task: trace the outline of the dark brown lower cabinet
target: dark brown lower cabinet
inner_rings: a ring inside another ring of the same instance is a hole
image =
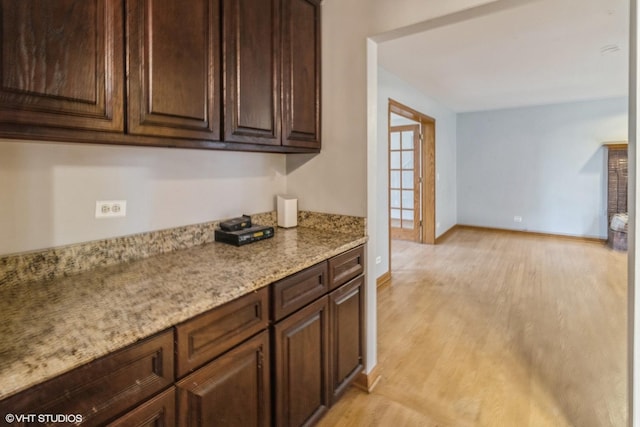
[[[135,409],[111,423],[106,427],[175,427],[176,423],[176,419],[175,388],[173,387],[168,390],[140,405]]]
[[[364,249],[360,247],[308,268],[263,288],[127,347],[10,397],[0,401],[0,413],[35,414],[80,414],[85,426],[129,427],[199,427],[220,426],[293,427],[313,425],[321,418],[363,369],[365,297]],[[20,426],[43,425],[20,422]]]
[[[331,361],[332,367],[331,376],[332,404],[336,402],[352,381],[364,368],[363,356],[364,352],[364,276],[361,275],[329,294],[331,333]]]
[[[330,404],[329,395],[329,314],[328,297],[325,296],[274,325],[275,389],[276,408],[275,425],[279,427],[309,425],[315,423],[327,410]]]
[[[174,380],[174,371],[173,330],[168,330],[75,369],[67,373],[4,400],[0,401],[0,414],[70,414],[82,416],[82,426],[101,426],[110,420],[131,409],[155,394],[171,386]],[[13,425],[26,426],[47,425],[36,420]],[[75,425],[74,421],[67,423],[56,423],[57,426]]]
[[[269,334],[266,330],[204,366],[177,383],[178,403],[178,425],[191,427],[226,426],[270,426],[270,416]]]

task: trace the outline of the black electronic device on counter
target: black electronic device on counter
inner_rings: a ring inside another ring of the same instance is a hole
[[[242,215],[244,216],[226,220],[219,223],[220,229],[224,231],[236,231],[246,229],[252,227],[251,217],[247,215]]]
[[[274,228],[270,226],[255,225],[255,226],[234,231],[228,231],[220,229],[216,229],[214,233],[214,240],[218,242],[222,242],[238,246],[273,237],[274,233]]]

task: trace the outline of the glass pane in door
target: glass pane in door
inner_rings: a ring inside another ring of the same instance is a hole
[[[413,170],[407,171],[402,170],[402,188],[407,189],[413,189],[414,187],[414,174]]]
[[[390,188],[393,189],[400,189],[401,187],[401,172],[399,171],[391,171],[390,176]]]
[[[400,194],[401,194],[400,190],[392,190],[391,193],[391,198],[390,203],[392,208],[401,208],[401,204],[400,199],[401,201]]]

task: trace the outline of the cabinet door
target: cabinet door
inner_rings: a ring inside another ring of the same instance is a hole
[[[224,0],[224,50],[225,72],[224,80],[225,100],[225,118],[224,141],[280,145],[280,42],[279,24],[280,0]]]
[[[110,424],[106,427],[173,427],[176,425],[175,408],[175,388],[172,388],[147,401],[125,415]]]
[[[329,348],[328,297],[326,296],[281,321],[274,326],[275,354],[275,374],[276,426],[297,426],[314,424],[329,408]]]
[[[123,0],[2,0],[0,14],[0,40],[2,51],[0,58],[0,123],[112,131],[123,131],[124,68],[123,63]]]
[[[128,43],[127,47],[128,67],[128,130],[131,134],[214,140],[220,139],[219,49],[220,17],[218,0],[192,0],[188,2],[181,0],[133,0],[127,2]]]
[[[283,0],[282,24],[283,34],[282,48],[283,58],[282,62],[283,88],[283,145],[299,147],[320,148],[320,74],[321,70],[320,31],[320,2],[316,0]]]
[[[331,381],[332,403],[336,401],[353,380],[364,368],[363,358],[364,340],[364,276],[359,276],[330,294],[331,342],[331,352],[332,376]]]
[[[269,336],[265,331],[218,358],[177,383],[178,391],[178,426],[203,427],[214,426],[270,426]]]

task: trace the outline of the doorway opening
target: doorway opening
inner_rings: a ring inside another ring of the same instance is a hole
[[[421,113],[392,99],[389,99],[388,118],[388,145],[389,149],[388,164],[388,179],[389,251],[389,272],[391,272],[391,240],[396,239],[407,240],[427,244],[435,244],[435,176],[435,119]]]

